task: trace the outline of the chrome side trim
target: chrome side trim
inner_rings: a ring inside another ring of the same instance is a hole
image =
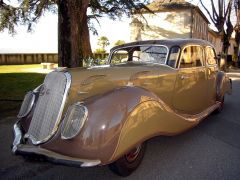
[[[176,115],[182,118],[187,121],[192,122],[198,122],[205,118],[206,117],[220,106],[220,102],[217,101],[215,104],[209,107],[200,113],[193,115],[183,114],[177,113],[175,112]]]
[[[110,67],[110,64],[104,64],[106,65],[101,65],[91,66],[86,69],[98,69]],[[107,62],[107,61],[106,60],[106,62]]]
[[[205,118],[206,117],[216,109],[220,106],[220,102],[217,101],[216,103],[211,106],[207,108],[201,112],[197,114],[192,115],[190,114],[185,114],[175,110],[169,106],[163,101],[161,99],[157,99],[159,100],[156,102],[158,102],[161,109],[174,115],[177,116],[183,120],[190,122],[194,122],[192,123],[198,122]]]
[[[71,74],[68,72],[64,72],[64,74],[66,77],[67,81],[64,94],[63,97],[62,103],[58,114],[57,119],[55,123],[54,128],[50,134],[44,139],[39,141],[34,138],[34,137],[29,134],[26,133],[24,136],[24,138],[29,138],[34,145],[37,145],[43,143],[47,141],[55,134],[58,129],[61,119],[64,107],[69,91],[71,84]]]
[[[79,95],[88,94],[90,92],[84,91],[78,91],[77,94]]]

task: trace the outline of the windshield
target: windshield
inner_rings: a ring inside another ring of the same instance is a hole
[[[120,48],[115,50],[112,54],[110,59],[110,63],[113,64],[117,64],[127,62],[133,62],[131,61],[138,62],[143,62],[154,63],[165,64],[167,56],[168,50],[165,46],[149,45],[140,46],[133,46]]]

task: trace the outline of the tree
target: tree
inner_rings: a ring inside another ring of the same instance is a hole
[[[106,53],[106,50],[101,48],[98,48],[93,52],[97,54],[102,54]]]
[[[125,41],[123,40],[118,40],[113,44],[116,46],[120,45],[125,44]]]
[[[238,57],[239,52],[240,38],[240,0],[234,0],[234,5],[236,16],[237,21],[235,27],[234,26],[235,34],[235,39],[237,47],[235,53],[236,60],[237,58],[239,63],[240,61],[238,58],[240,58],[240,57]]]
[[[212,11],[210,12],[207,7],[203,4],[202,0],[199,1],[209,16],[211,20],[217,29],[219,34],[222,36],[223,48],[224,49],[222,49],[225,54],[227,54],[228,48],[230,44],[229,41],[231,37],[231,35],[233,31],[233,26],[230,20],[230,17],[232,9],[233,0],[218,0],[217,2],[219,3],[215,4],[214,2],[216,2],[216,1],[210,0],[211,4],[211,7]],[[226,29],[224,28],[225,24],[227,28]]]
[[[92,55],[89,34],[89,30],[95,30],[91,23],[91,19],[96,19],[105,14],[114,20],[119,17],[120,18],[124,13],[128,16],[135,10],[148,9],[145,5],[149,0],[101,0],[22,0],[16,1],[12,0],[0,0],[0,31],[8,29],[10,33],[15,33],[15,27],[23,24],[28,26],[28,30],[31,30],[33,24],[37,22],[42,15],[47,11],[58,13],[58,36],[59,34],[58,42],[59,62],[59,66],[73,67],[82,66],[84,57],[85,59]],[[87,9],[90,14],[89,16],[87,13]]]
[[[109,39],[105,36],[101,36],[98,40],[98,45],[101,47],[99,48],[105,51],[107,50],[105,48],[110,45]]]

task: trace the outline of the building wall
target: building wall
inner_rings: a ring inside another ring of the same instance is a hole
[[[222,46],[221,37],[214,32],[213,33],[210,29],[208,33],[208,38],[207,40],[212,43],[215,47],[216,52],[217,54],[221,54],[222,50]]]
[[[229,42],[230,44],[229,48],[228,49],[228,53],[229,55],[233,55],[234,53],[234,47],[236,47],[236,43],[234,38],[231,38]]]
[[[199,11],[193,10],[193,14],[192,31],[192,38],[202,39],[207,40],[208,38],[208,24],[204,18],[197,12]]]
[[[221,36],[216,33],[217,32],[211,32],[213,31],[209,30],[208,35],[208,41],[212,43],[215,47],[216,52],[217,54],[221,54],[222,50],[222,43]],[[229,42],[230,44],[229,48],[228,49],[228,55],[233,55],[234,53],[234,48],[236,47],[236,43],[234,38],[231,38]]]
[[[181,38],[190,38],[191,36],[191,11],[189,10],[178,10],[180,11],[161,12],[157,12],[153,14],[148,13],[143,15],[145,17],[144,18],[138,15],[134,15],[133,19],[134,19],[132,23],[130,23],[130,40],[132,41],[143,40],[160,39]]]
[[[222,50],[222,46],[221,37],[217,34],[208,29],[208,23],[201,15],[197,10],[192,10],[192,14],[190,9],[188,10],[180,10],[161,12],[156,12],[153,14],[148,13],[143,15],[143,18],[139,15],[134,15],[133,18],[132,23],[130,23],[130,41],[146,40],[159,39],[184,38],[194,38],[207,40],[211,42],[215,46],[217,54],[221,54]],[[234,55],[234,47],[235,43],[231,39],[228,54],[230,55]]]
[[[222,50],[222,42],[220,37],[216,37],[214,42],[213,45],[215,46],[216,52],[217,54],[221,54]]]

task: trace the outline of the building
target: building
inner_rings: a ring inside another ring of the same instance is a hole
[[[152,13],[146,10],[142,10],[142,15],[135,13],[132,17],[132,21],[130,24],[130,40],[133,41],[155,39],[159,39],[182,38],[194,38],[207,40],[211,42],[216,48],[217,53],[221,53],[222,47],[221,36],[216,32],[210,29],[208,25],[211,24],[207,18],[199,8],[199,7],[192,4],[183,0],[156,0],[147,6],[152,12]],[[229,54],[233,54],[234,45],[232,40],[229,48]]]
[[[208,41],[212,43],[215,47],[217,55],[218,54],[220,54],[222,50],[222,46],[221,37],[218,33],[210,28],[208,28]]]
[[[149,11],[143,10],[143,15],[135,14],[133,16],[132,22],[130,23],[131,35],[130,37],[131,41],[139,40],[152,39],[184,38],[192,38],[207,39],[208,31],[208,27],[209,21],[198,7],[194,5],[183,0],[172,0],[169,4],[169,0],[163,1],[155,1],[147,6],[154,13],[150,13]]]
[[[210,28],[208,28],[208,36],[207,40],[212,43],[215,47],[216,51],[217,54],[221,54],[222,50],[222,42],[221,38],[222,39],[221,35],[219,35],[219,33],[215,31]],[[228,55],[232,55],[234,54],[234,50],[236,47],[237,46],[234,38],[232,38],[236,35],[233,32],[231,39],[229,41],[230,44],[228,50]]]

